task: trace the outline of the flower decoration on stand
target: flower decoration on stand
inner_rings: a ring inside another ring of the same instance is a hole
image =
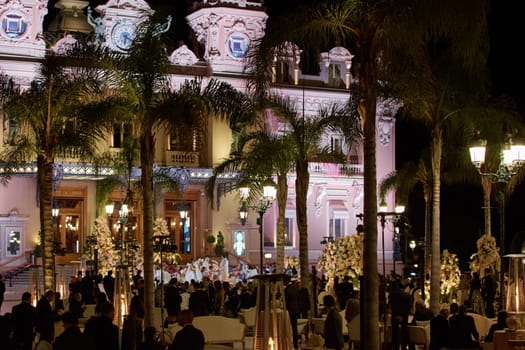
[[[363,267],[363,262],[362,258],[363,250],[363,236],[358,234],[355,234],[343,237],[342,239],[327,242],[319,259],[317,268],[325,274],[328,279],[328,284],[332,286],[334,278],[337,276],[341,279],[348,275],[352,280],[354,287],[359,288],[359,276],[362,275]]]
[[[112,270],[116,267],[118,261],[119,260],[115,258],[118,257],[118,253],[115,247],[115,243],[111,232],[108,226],[106,218],[99,216],[95,221],[95,223],[91,235],[97,238],[95,243],[94,248],[98,249],[98,272],[101,274],[106,275],[107,271]]]
[[[174,270],[176,269],[170,265],[178,265],[182,262],[182,258],[179,253],[172,252],[168,252],[164,251],[162,259],[163,265],[164,270]],[[154,223],[153,230],[153,237],[160,236],[169,236],[170,234],[168,226],[166,220],[162,218],[156,218]],[[160,250],[154,252],[154,263],[159,266],[161,262]]]
[[[478,251],[471,256],[470,268],[473,272],[477,272],[481,275],[486,267],[490,268],[494,275],[499,275],[500,269],[500,256],[499,249],[496,244],[496,239],[492,236],[487,234],[483,234],[477,241],[477,247]]]
[[[483,277],[485,268],[489,268],[497,283],[496,300],[499,300],[499,296],[501,291],[500,284],[500,273],[504,273],[500,270],[501,262],[501,258],[499,249],[496,244],[496,238],[488,234],[483,234],[477,241],[477,247],[478,251],[471,256],[470,268],[472,272],[478,272],[482,278]]]
[[[457,302],[457,292],[460,281],[461,272],[459,268],[459,260],[456,254],[451,253],[445,249],[442,254],[441,259],[441,281],[440,292],[441,302],[449,304],[453,302]]]

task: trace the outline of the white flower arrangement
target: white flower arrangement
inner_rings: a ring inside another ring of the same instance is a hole
[[[459,268],[459,259],[456,254],[451,253],[445,249],[442,254],[441,259],[441,277],[440,294],[441,302],[446,303],[457,302],[457,292],[460,281],[461,272]]]
[[[165,236],[170,235],[169,229],[166,220],[162,218],[156,218],[154,222],[153,229],[153,237],[158,236]],[[162,260],[164,264],[171,265],[178,265],[182,261],[182,257],[177,253],[173,253],[163,252],[163,258]],[[159,265],[161,261],[160,252],[154,252],[154,264]]]
[[[342,239],[327,242],[319,259],[317,267],[319,271],[324,272],[329,284],[333,284],[333,280],[336,276],[341,279],[349,275],[355,287],[359,287],[359,281],[358,277],[362,274],[363,268],[363,236],[358,234],[354,234],[352,235],[343,237]]]
[[[287,259],[287,266],[298,268],[299,266],[299,260],[297,256],[288,256]]]
[[[116,259],[119,255],[115,247],[115,243],[111,232],[108,226],[106,218],[99,216],[95,221],[91,234],[97,238],[96,243],[94,247],[98,250],[98,257],[99,261],[98,272],[104,276],[109,270],[113,270],[117,264],[118,259]]]
[[[477,247],[478,251],[471,256],[470,268],[472,272],[477,272],[481,275],[485,268],[489,267],[495,275],[499,275],[500,271],[500,258],[501,260],[499,249],[496,244],[496,239],[492,236],[487,234],[483,234],[477,241]]]

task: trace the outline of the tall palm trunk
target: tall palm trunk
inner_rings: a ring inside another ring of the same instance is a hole
[[[310,281],[311,281],[308,260],[308,236],[307,213],[307,196],[310,176],[308,169],[308,162],[305,156],[296,160],[296,210],[297,222],[299,233],[299,244],[300,266],[300,275],[302,284],[311,290]],[[312,305],[313,295],[310,295],[311,306]]]
[[[424,265],[423,269],[424,273],[423,278],[421,282],[421,287],[423,291],[427,275],[430,276],[432,263],[431,259],[432,255],[432,248],[430,244],[432,236],[431,224],[432,216],[431,188],[427,184],[423,184],[423,188],[425,205],[425,238],[424,261]],[[425,295],[425,300],[427,297]]]
[[[379,283],[377,253],[377,238],[378,234],[377,223],[377,189],[376,156],[376,111],[377,91],[376,87],[377,79],[376,58],[373,52],[374,34],[378,29],[369,22],[365,16],[362,26],[362,35],[359,39],[360,52],[362,56],[356,70],[359,78],[358,89],[358,111],[363,124],[364,150],[364,231],[363,264],[363,289],[360,294],[362,295],[363,311],[362,323],[365,345],[366,349],[380,350],[379,313]]]
[[[284,263],[285,229],[285,215],[288,192],[287,174],[279,174],[277,181],[277,189],[278,211],[278,225],[277,244],[276,273],[284,273]]]
[[[379,322],[379,310],[378,306],[379,296],[379,284],[377,260],[377,194],[375,137],[376,137],[375,126],[376,128],[375,117],[375,99],[371,99],[362,102],[368,106],[361,105],[360,114],[363,120],[364,141],[364,233],[363,271],[364,283],[362,294],[362,301],[364,304],[364,333],[366,336],[366,349],[380,349],[380,343],[378,326]]]
[[[41,242],[43,254],[44,286],[44,290],[55,290],[55,275],[53,247],[54,241],[54,236],[52,216],[53,186],[53,161],[49,161],[52,157],[45,156],[49,151],[44,150],[37,156],[38,174],[38,178],[40,193],[39,197],[41,236],[42,240]],[[37,299],[41,296],[35,296]]]
[[[142,175],[141,177],[142,185],[143,207],[143,244],[144,266],[144,300],[145,312],[144,327],[154,326],[154,287],[153,244],[153,214],[154,200],[153,177],[154,138],[151,132],[146,132],[141,136],[140,141],[141,145],[140,150],[140,159]]]
[[[441,263],[440,258],[440,181],[441,167],[442,145],[442,130],[441,123],[437,122],[431,133],[431,159],[433,179],[432,202],[432,254],[431,280],[430,303],[430,308],[434,315],[438,315],[440,308],[439,300],[440,294]]]

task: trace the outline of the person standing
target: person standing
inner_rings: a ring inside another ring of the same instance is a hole
[[[470,307],[472,308],[472,312],[483,315],[484,311],[483,304],[483,298],[481,292],[481,282],[480,277],[478,272],[473,272],[472,277],[470,284],[470,297],[469,295]]]
[[[360,298],[359,291],[355,290],[354,291],[349,299],[348,299],[346,304],[345,311],[345,319],[348,325],[350,324],[352,320],[356,317],[359,317],[360,311]],[[351,350],[353,345],[353,348],[358,349],[359,344],[358,343],[354,343],[351,341],[349,341],[349,347]]]
[[[193,326],[193,315],[191,310],[182,310],[179,314],[179,325],[182,326],[182,329],[176,333],[175,337],[172,343],[168,349],[171,350],[177,350],[181,349],[188,350],[204,350],[205,340],[204,335],[202,331]]]
[[[41,335],[47,335],[51,337],[51,342],[54,338],[55,328],[54,324],[55,320],[55,316],[51,302],[52,303],[55,298],[55,292],[51,290],[48,290],[37,303],[36,311],[37,315],[37,320],[36,329]]]
[[[473,317],[466,314],[467,310],[466,306],[460,305],[458,314],[454,315],[449,318],[448,341],[447,348],[452,349],[476,349],[483,350],[479,342],[479,334],[476,328]]]
[[[496,293],[496,282],[491,272],[490,268],[484,268],[484,275],[482,283],[482,290],[481,290],[484,303],[485,307],[485,316],[489,318],[495,318],[494,301]]]
[[[182,298],[180,294],[180,290],[178,287],[178,282],[176,278],[172,278],[169,282],[164,294],[164,304],[167,311],[168,315],[172,315],[177,316],[177,315],[181,309]]]
[[[299,339],[297,322],[301,311],[300,306],[300,290],[298,286],[296,281],[292,281],[289,276],[286,276],[287,282],[288,282],[284,290],[285,294],[286,309],[287,309],[289,315],[291,327],[292,329],[293,345],[296,350],[298,347],[298,341]]]
[[[113,271],[109,269],[105,277],[104,275],[103,282],[103,286],[106,293],[106,295],[109,301],[113,301],[113,297],[115,280],[113,276],[112,277]]]
[[[53,350],[69,350],[73,349],[78,350],[86,350],[93,349],[95,346],[91,343],[91,339],[84,335],[81,331],[79,327],[79,323],[78,318],[74,313],[66,312],[62,315],[62,319],[64,330],[61,334],[56,337]]]
[[[433,318],[430,322],[430,341],[429,350],[440,350],[447,346],[448,338],[448,329],[449,325],[448,323],[449,311],[447,308],[443,308],[438,315]]]
[[[30,350],[32,349],[35,333],[35,329],[37,321],[37,317],[36,308],[31,305],[31,293],[27,292],[23,292],[21,300],[21,303],[14,306],[13,305],[11,318],[13,329],[13,335],[14,349],[19,350]]]
[[[342,318],[337,309],[335,299],[332,295],[328,294],[323,297],[323,304],[325,308],[326,314],[326,318],[324,323],[324,327],[323,334],[325,341],[325,347],[329,349],[339,350],[343,349],[344,345],[344,340],[342,332]]]
[[[93,349],[102,350],[119,350],[119,330],[117,326],[112,323],[115,315],[115,310],[113,304],[107,302],[101,306],[101,316],[92,316],[86,323],[84,333],[87,337],[90,337],[94,343]]]
[[[401,281],[396,279],[391,282],[391,289],[389,305],[391,310],[392,338],[393,349],[398,350],[400,345],[402,349],[406,349],[408,344],[408,318],[411,308],[411,298],[409,293],[405,292],[402,288]]]
[[[123,325],[121,341],[121,350],[135,350],[137,346],[141,344],[143,336],[143,323],[145,311],[143,302],[139,295],[135,295],[132,299],[130,304],[129,315],[127,315],[124,321]]]

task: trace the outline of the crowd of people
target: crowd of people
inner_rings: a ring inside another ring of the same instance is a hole
[[[245,279],[211,279],[205,273],[198,279],[170,277],[168,284],[159,284],[156,290],[155,301],[157,307],[162,306],[167,313],[160,329],[144,329],[144,282],[139,270],[133,278],[133,296],[119,336],[119,330],[114,323],[115,311],[112,301],[115,281],[111,270],[105,276],[80,273],[70,278],[68,297],[65,301],[58,292],[46,291],[35,306],[31,305],[32,295],[28,292],[23,293],[21,302],[0,318],[0,348],[25,350],[70,349],[73,342],[81,349],[123,350],[172,349],[202,349],[204,342],[201,331],[191,326],[193,317],[212,315],[237,318],[241,309],[248,309],[256,305],[257,282]],[[494,301],[494,293],[489,289],[496,284],[488,268],[481,279],[475,272],[468,284],[468,290],[463,288],[459,296],[460,304],[455,303],[435,315],[425,306],[417,280],[403,281],[397,275],[380,276],[379,304],[380,318],[390,317],[392,333],[391,340],[393,349],[410,349],[407,329],[411,315],[411,323],[428,322],[431,330],[431,349],[479,347],[479,336],[472,318],[468,313],[473,312],[489,316],[494,313],[490,300]],[[301,336],[298,330],[298,319],[313,317],[325,317],[323,335],[326,346],[332,349],[341,350],[345,347],[342,331],[342,314],[348,323],[360,314],[359,292],[355,289],[349,276],[328,281],[325,277],[315,278],[314,305],[310,305],[310,290],[302,285],[297,274],[290,268],[284,282],[283,295],[291,324],[294,349],[300,348]],[[506,328],[506,315],[500,312],[496,323],[485,341],[491,341],[494,330]],[[94,305],[94,315],[87,319],[85,315],[86,305]],[[190,327],[183,333],[172,331],[174,325]],[[57,321],[61,321],[65,330],[61,333],[54,328]],[[84,329],[79,328],[79,320],[84,318]],[[176,344],[188,344],[190,337],[193,348]],[[360,344],[348,344],[356,349]],[[321,307],[316,309],[318,299]]]
[[[127,350],[170,349],[204,349],[204,334],[192,326],[193,317],[205,315],[219,315],[227,317],[238,317],[239,310],[253,307],[256,303],[254,283],[244,280],[232,285],[227,281],[211,280],[206,275],[199,281],[193,279],[188,281],[171,278],[166,285],[159,285],[157,289],[156,302],[160,303],[167,312],[162,326],[167,330],[176,323],[184,329],[171,337],[161,337],[163,330],[144,328],[144,283],[140,270],[133,278],[133,296],[119,336],[119,330],[115,323],[115,309],[112,302],[115,280],[111,270],[104,276],[79,273],[70,277],[69,290],[66,303],[58,292],[47,290],[34,307],[31,302],[33,296],[28,292],[22,293],[21,302],[13,307],[11,311],[0,316],[0,349],[32,350],[67,349]],[[94,305],[94,315],[88,318],[86,314],[86,305]],[[63,333],[54,327],[60,321],[64,329]],[[83,331],[79,325],[83,318]]]

